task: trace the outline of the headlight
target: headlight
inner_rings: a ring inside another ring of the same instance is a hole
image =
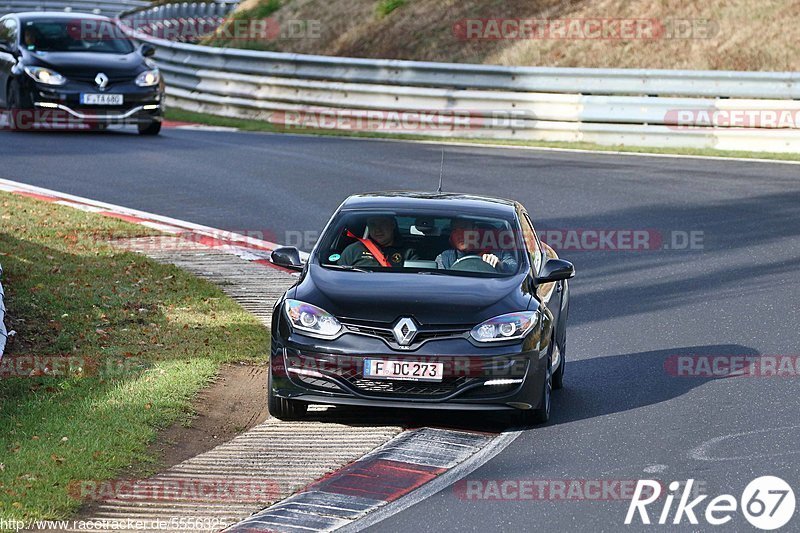
[[[325,311],[317,307],[307,303],[295,300],[287,299],[284,304],[284,308],[287,316],[293,328],[299,331],[318,337],[327,338],[331,338],[338,334],[342,327],[338,320],[333,316]]]
[[[147,87],[157,85],[160,81],[160,73],[158,69],[153,69],[142,72],[138,75],[135,81],[136,84],[141,87]]]
[[[475,340],[481,342],[496,342],[512,340],[517,340],[525,337],[537,323],[538,317],[538,311],[526,311],[501,315],[493,318],[486,321],[472,329],[470,333]]]
[[[40,83],[48,85],[60,86],[65,84],[67,80],[63,76],[52,70],[42,67],[24,67],[24,70],[31,78]]]

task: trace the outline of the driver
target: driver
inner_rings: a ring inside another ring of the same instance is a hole
[[[444,251],[436,257],[437,269],[451,269],[455,262],[464,257],[471,256],[477,256],[500,272],[516,272],[518,265],[515,254],[507,250],[499,252],[499,256],[494,253],[480,253],[480,231],[473,220],[458,218],[452,221],[451,226],[450,243],[452,248]]]
[[[337,262],[340,265],[380,267],[378,266],[389,266],[393,268],[402,267],[405,261],[418,259],[416,252],[401,242],[396,220],[393,216],[387,215],[370,216],[367,220],[368,239],[359,239],[345,248]],[[382,260],[377,259],[370,249],[371,247],[383,256]],[[381,264],[384,259],[387,264]]]
[[[23,34],[23,41],[25,46],[27,50],[34,50],[38,47],[39,43],[39,34],[38,30],[34,27],[26,27]]]

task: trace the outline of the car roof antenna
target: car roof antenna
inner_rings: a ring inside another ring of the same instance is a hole
[[[444,156],[444,148],[442,148],[441,157],[440,173],[439,180],[439,184],[438,188],[437,193],[442,193],[443,172]]]

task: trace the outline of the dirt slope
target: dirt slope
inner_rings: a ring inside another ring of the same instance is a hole
[[[284,35],[264,40],[219,40],[214,44],[281,51],[357,57],[390,58],[532,66],[716,69],[733,70],[800,70],[800,2],[793,0],[505,0],[246,0],[239,9],[238,17],[251,18],[275,17]],[[514,25],[521,19],[547,21],[534,26],[539,32],[533,38],[514,39]],[[477,19],[511,19],[506,30]],[[615,24],[633,26],[635,31],[626,33],[615,28]],[[296,33],[290,36],[287,31],[293,24]],[[605,32],[606,38],[595,38],[599,32]]]

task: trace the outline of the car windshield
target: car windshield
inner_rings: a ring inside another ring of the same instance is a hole
[[[20,38],[22,47],[30,51],[49,52],[87,52],[98,53],[127,54],[136,50],[133,44],[112,21],[76,18],[67,20],[34,20],[25,22]]]
[[[346,270],[380,272],[401,272],[444,275],[494,277],[511,276],[518,272],[523,261],[519,228],[515,220],[487,216],[459,213],[360,211],[344,211],[337,216],[321,239],[316,253],[318,262],[325,268]]]

